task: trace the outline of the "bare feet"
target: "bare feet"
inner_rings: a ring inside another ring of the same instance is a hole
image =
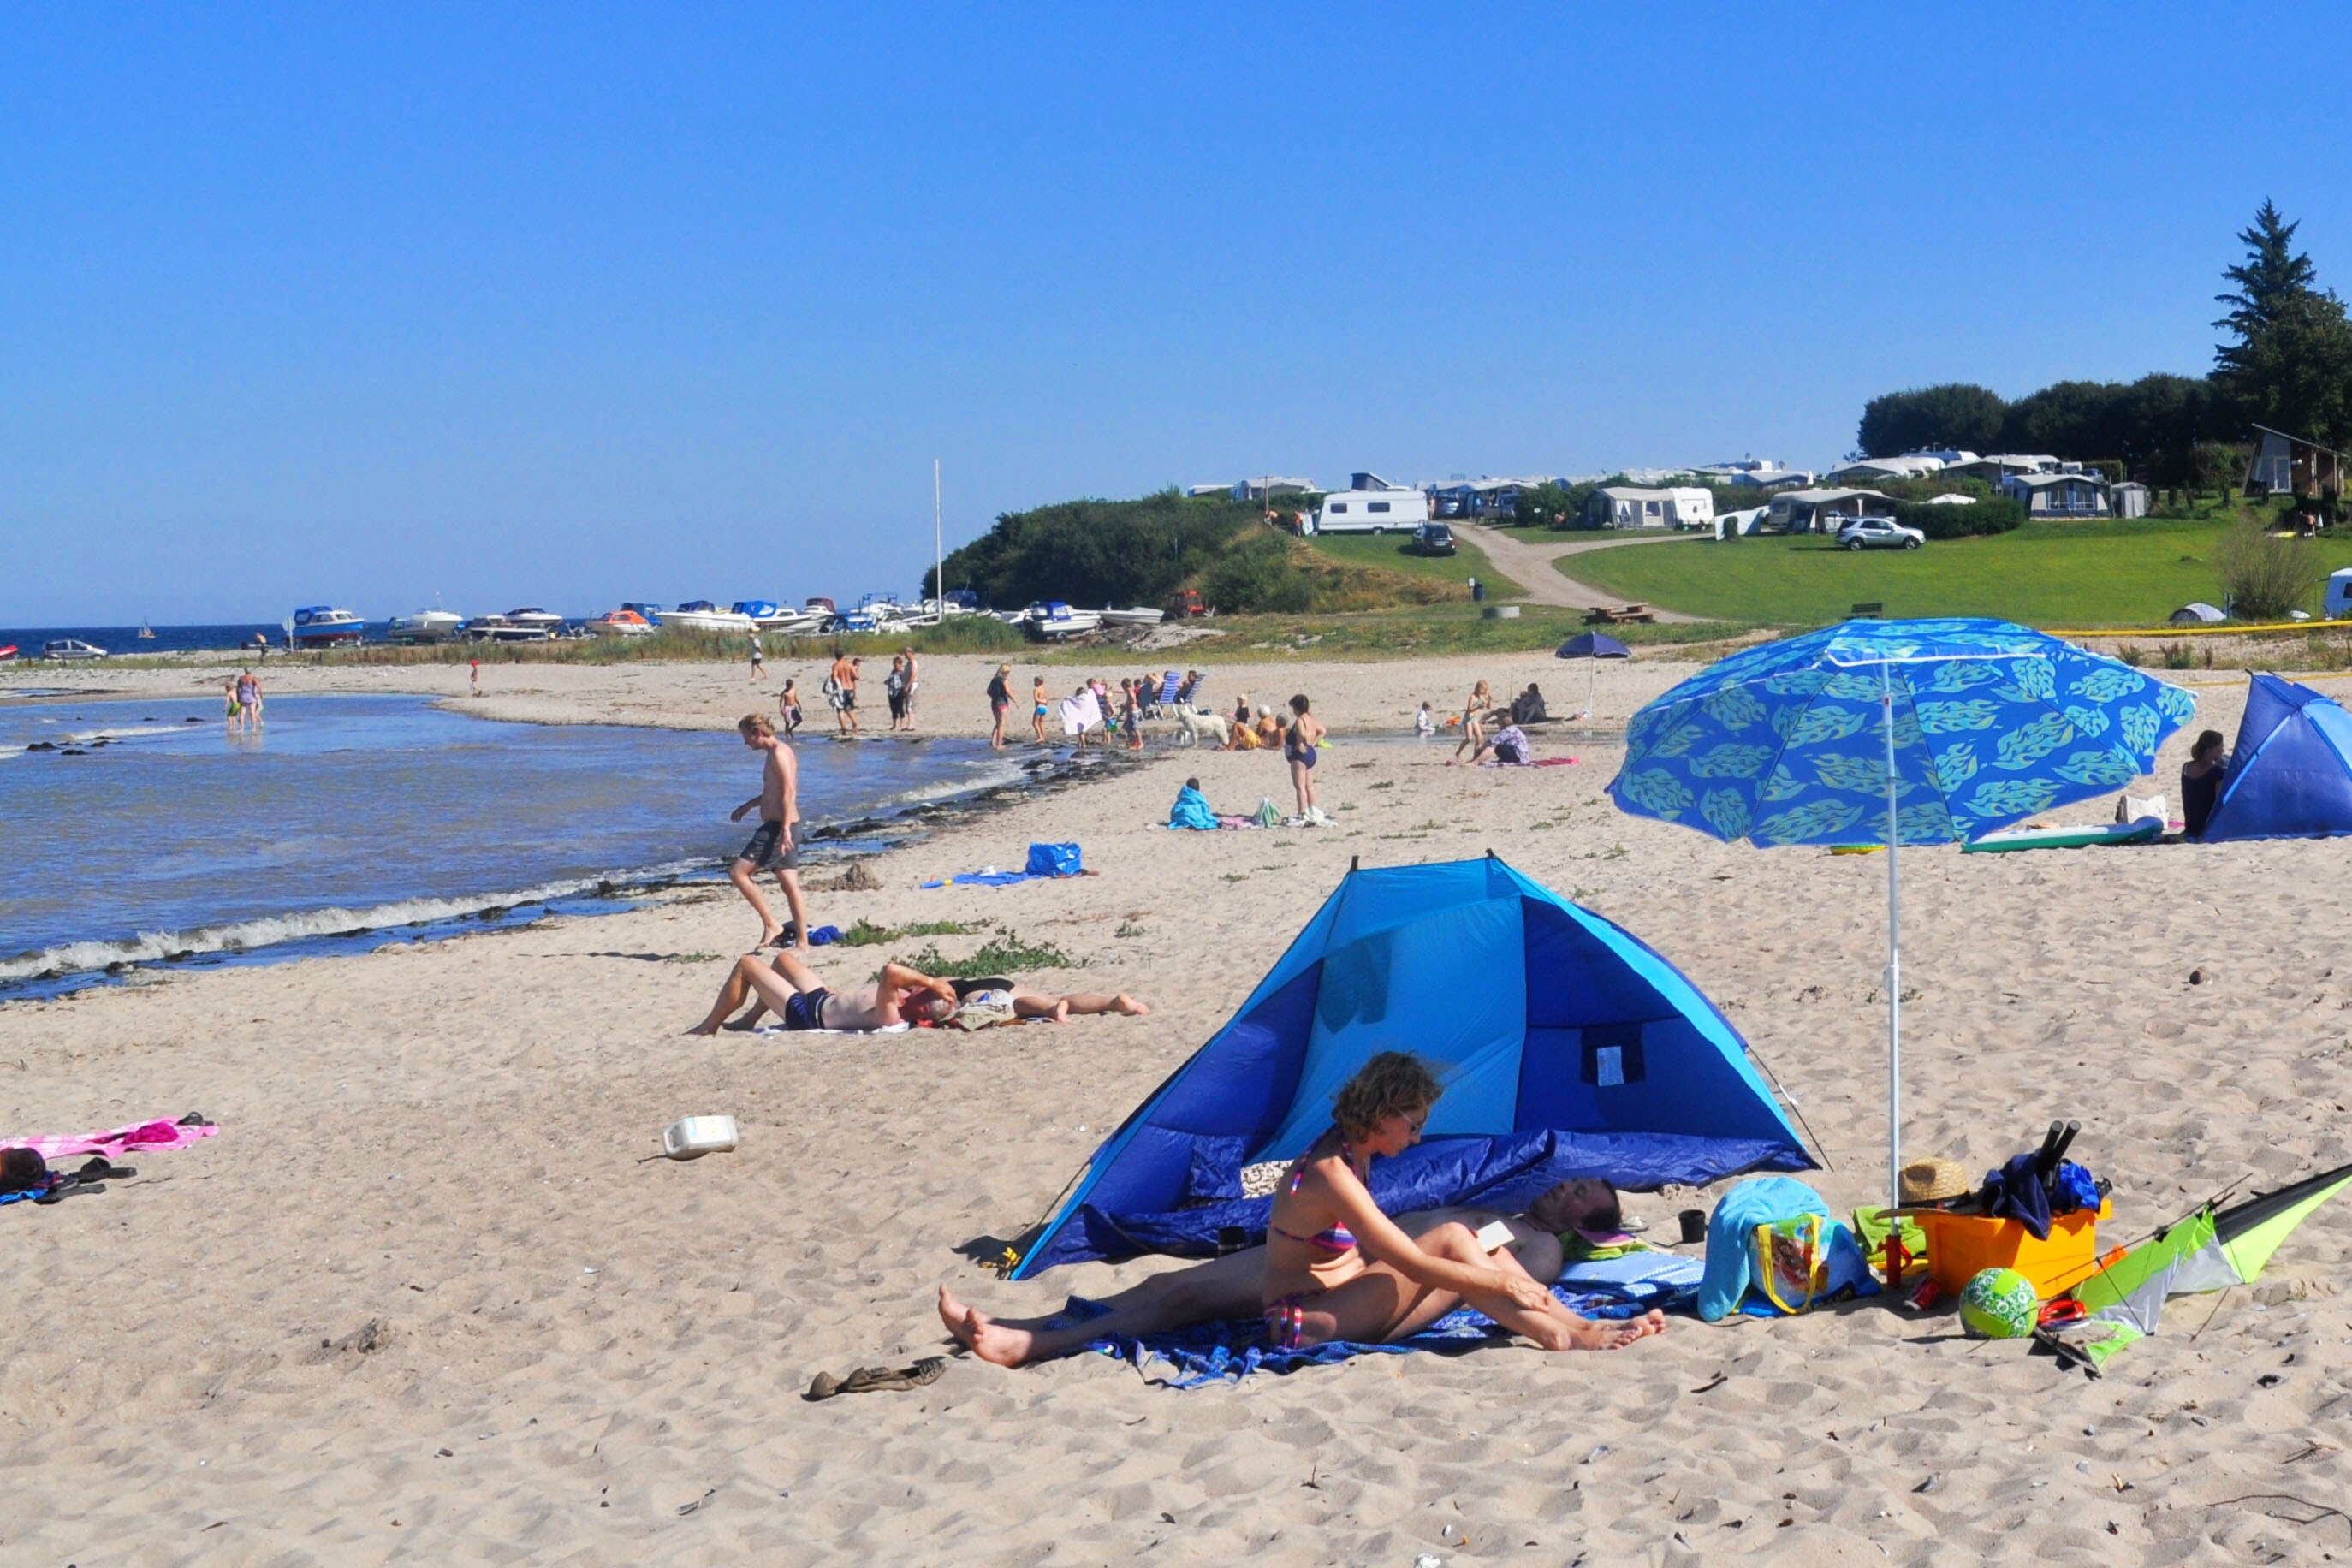
[[[938,1292],[938,1311],[949,1332],[981,1359],[1001,1366],[1013,1367],[1024,1363],[1034,1342],[1033,1334],[999,1324],[977,1310],[963,1305],[942,1284]]]
[[[1113,998],[1112,1011],[1124,1016],[1147,1016],[1150,1010],[1148,1005],[1125,994],[1119,994]]]
[[[1573,1320],[1567,1331],[1567,1343],[1556,1348],[1579,1350],[1605,1351],[1622,1349],[1643,1338],[1664,1333],[1666,1330],[1664,1313],[1654,1310],[1642,1317],[1624,1321],[1595,1320],[1571,1316]]]
[[[1057,1000],[1047,1016],[1056,1025],[1067,1022],[1070,1013],[1070,1005],[1067,996]]]

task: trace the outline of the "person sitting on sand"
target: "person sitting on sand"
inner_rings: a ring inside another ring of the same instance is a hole
[[[1468,1226],[1450,1221],[1414,1239],[1380,1211],[1368,1188],[1370,1160],[1402,1153],[1416,1143],[1442,1089],[1425,1064],[1410,1053],[1376,1054],[1334,1096],[1334,1124],[1290,1166],[1273,1203],[1261,1299],[1268,1340],[1286,1351],[1335,1340],[1382,1342],[1414,1333],[1465,1302],[1548,1350],[1615,1349],[1664,1330],[1663,1314],[1655,1310],[1624,1323],[1590,1320],[1570,1311],[1506,1249],[1489,1255]]]
[[[1152,1277],[1097,1302],[1106,1311],[1076,1321],[1063,1313],[1031,1319],[996,1318],[963,1303],[944,1286],[938,1289],[937,1308],[949,1332],[981,1359],[1009,1367],[1064,1356],[1105,1338],[1139,1339],[1194,1325],[1245,1319],[1260,1315],[1267,1248],[1261,1244]],[[1444,1207],[1397,1215],[1394,1226],[1416,1242],[1447,1225],[1460,1225],[1473,1234],[1498,1220],[1512,1233],[1506,1246],[1529,1277],[1539,1281],[1555,1278],[1565,1261],[1562,1240],[1593,1209],[1591,1190],[1607,1184],[1580,1179],[1559,1184],[1530,1203],[1525,1215],[1512,1216],[1476,1207]]]
[[[833,992],[795,952],[786,950],[763,962],[761,953],[746,954],[733,964],[710,1013],[688,1033],[713,1036],[723,1026],[738,1032],[751,1029],[772,1008],[786,1030],[874,1031],[904,1024],[943,1024],[953,1017],[965,996],[982,990],[1008,992],[1015,1017],[1063,1022],[1073,1016],[1116,1013],[1130,1016],[1147,1016],[1150,1008],[1128,994],[1078,994],[1053,996],[1001,977],[975,979],[934,977],[898,963],[887,963],[872,984],[849,991]],[[749,1000],[754,1005],[740,1017],[730,1017]]]
[[[2202,731],[2193,744],[2190,761],[2181,768],[2180,784],[2185,837],[2192,840],[2201,837],[2226,777],[2229,761],[2222,734],[2210,729]]]
[[[1285,727],[1270,708],[1262,705],[1258,708],[1255,728],[1256,738],[1261,748],[1278,749],[1283,746]]]
[[[1529,765],[1532,760],[1528,739],[1516,722],[1506,722],[1484,739],[1470,761],[1475,766],[1491,751],[1497,763],[1506,765]]]

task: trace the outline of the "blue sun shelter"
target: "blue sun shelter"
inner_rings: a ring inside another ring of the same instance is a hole
[[[2206,842],[2232,839],[2352,835],[2352,714],[2321,691],[2268,674],[2251,674],[2250,689],[2229,771],[2201,837]]]
[[[1373,1195],[1390,1214],[1458,1203],[1514,1209],[1561,1179],[1597,1174],[1632,1190],[1706,1182],[1749,1170],[1808,1170],[1814,1163],[1755,1069],[1740,1034],[1672,964],[1613,923],[1558,896],[1494,858],[1350,872],[1237,1013],[1106,1140],[1024,1244],[1011,1278],[1023,1279],[1059,1264],[1154,1253],[1208,1256],[1227,1226],[1261,1240],[1272,1200],[1244,1195],[1244,1167],[1295,1158],[1330,1125],[1331,1095],[1373,1054],[1408,1049],[1433,1062],[1445,1089],[1416,1148],[1372,1165]]]

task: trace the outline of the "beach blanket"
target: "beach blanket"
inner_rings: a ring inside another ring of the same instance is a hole
[[[956,874],[919,884],[924,889],[935,889],[951,885],[975,885],[992,887],[1005,887],[1034,879],[1027,872],[1006,872],[984,868],[982,871]]]
[[[1394,1342],[1333,1342],[1286,1351],[1266,1344],[1262,1320],[1251,1319],[1200,1325],[1139,1339],[1114,1335],[1090,1342],[1086,1349],[1126,1361],[1149,1381],[1181,1391],[1218,1382],[1236,1382],[1260,1370],[1283,1375],[1305,1366],[1333,1364],[1360,1355],[1462,1351],[1508,1337],[1507,1332],[1477,1310],[1463,1306],[1417,1333]],[[1692,1287],[1634,1284],[1582,1289],[1554,1286],[1551,1293],[1571,1310],[1593,1319],[1625,1319],[1654,1309],[1686,1312],[1696,1294]],[[1071,1297],[1062,1315],[1081,1320],[1108,1310],[1084,1298]],[[1165,1363],[1166,1375],[1155,1374],[1152,1363]]]
[[[34,1149],[52,1166],[62,1160],[94,1154],[105,1155],[110,1160],[128,1152],[180,1148],[217,1134],[220,1128],[209,1122],[184,1122],[158,1120],[116,1129],[66,1136],[0,1139],[0,1148],[21,1147]]]
[[[1083,691],[1063,700],[1059,705],[1060,721],[1066,736],[1076,736],[1103,723],[1104,717],[1099,700],[1090,689]]]
[[[751,1032],[756,1036],[803,1035],[884,1035],[908,1032],[911,1026],[908,1022],[903,1022],[869,1029],[793,1029],[779,1024],[762,1024]]]

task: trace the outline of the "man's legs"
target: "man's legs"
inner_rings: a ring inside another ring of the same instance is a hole
[[[775,921],[771,909],[756,882],[756,867],[749,858],[739,858],[730,864],[728,873],[729,879],[750,904],[761,921],[761,935],[755,946],[763,948],[779,934],[781,928]],[[787,897],[793,890],[787,886]],[[797,915],[797,900],[793,901]]]
[[[781,864],[775,870],[776,879],[787,903],[798,942],[803,946],[808,945],[810,928],[807,916],[805,897],[796,868]],[[797,827],[795,823],[788,831]]]

